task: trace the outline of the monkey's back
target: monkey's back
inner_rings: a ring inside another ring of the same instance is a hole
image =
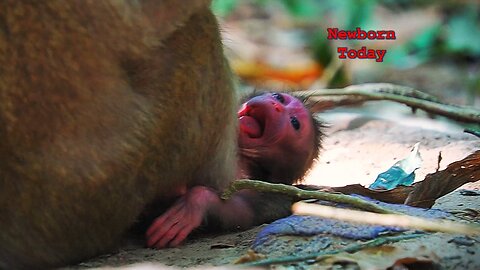
[[[168,1],[143,7],[136,3],[98,1],[38,2],[7,1],[0,3],[0,268],[23,268],[53,266],[73,262],[107,251],[134,221],[145,205],[155,198],[167,198],[180,187],[201,184],[217,187],[233,178],[235,139],[233,92],[220,44],[216,22],[203,1],[193,1],[190,10],[177,11],[184,17],[170,18],[167,10],[176,1]]]

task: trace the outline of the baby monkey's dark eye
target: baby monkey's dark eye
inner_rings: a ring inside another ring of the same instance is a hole
[[[273,93],[272,96],[276,99],[282,103],[286,102],[285,101],[285,98],[283,97],[284,96],[278,93]]]
[[[300,128],[300,123],[296,117],[292,116],[291,118],[290,116],[290,120],[292,125],[295,130],[299,130]]]

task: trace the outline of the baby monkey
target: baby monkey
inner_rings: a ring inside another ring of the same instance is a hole
[[[264,93],[251,96],[241,106],[237,114],[239,123],[238,142],[237,179],[247,178],[261,180],[274,183],[292,184],[303,177],[319,154],[323,124],[312,115],[300,100],[286,93]],[[290,214],[291,199],[283,195],[262,193],[252,190],[244,190],[237,192],[228,201],[221,200],[218,191],[205,186],[194,186],[183,194],[177,202],[151,224],[146,234],[148,246],[157,248],[172,247],[179,245],[196,228],[204,223],[213,224],[224,230],[244,229],[280,218],[284,217]]]

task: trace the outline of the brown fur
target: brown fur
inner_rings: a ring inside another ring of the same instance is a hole
[[[176,0],[160,1],[36,1],[6,0],[0,4],[0,268],[42,268],[69,264],[108,251],[135,220],[146,204],[157,198],[165,198],[182,186],[204,185],[219,188],[233,179],[236,143],[234,94],[223,55],[217,24],[208,7],[208,1],[190,1],[180,4]]]

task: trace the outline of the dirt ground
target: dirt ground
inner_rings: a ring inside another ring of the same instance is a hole
[[[439,169],[445,168],[449,163],[463,158],[474,151],[480,149],[480,139],[463,132],[460,126],[437,119],[433,120],[421,115],[412,115],[410,110],[404,106],[385,102],[376,102],[362,106],[361,114],[358,109],[339,109],[321,114],[321,118],[330,124],[320,160],[305,180],[308,184],[339,186],[355,183],[367,185],[374,181],[376,176],[387,169],[397,161],[406,157],[415,143],[420,142],[420,152],[423,159],[423,165],[417,172],[416,180],[423,180],[425,174],[436,171],[439,151],[443,157]],[[216,235],[198,235],[180,247],[161,250],[144,249],[140,243],[131,243],[123,247],[116,253],[105,255],[66,269],[79,269],[126,266],[135,263],[144,263],[140,265],[134,265],[133,269],[164,269],[164,265],[180,267],[197,267],[222,266],[230,269],[233,262],[246,253],[259,230],[265,225],[244,232]],[[414,240],[410,240],[395,244],[412,250],[424,245],[439,258],[443,269],[480,269],[480,237],[472,237],[473,244],[463,245],[451,240],[457,235],[436,233]],[[470,209],[480,211],[480,196],[463,196],[457,191],[438,200],[434,207],[450,211]],[[466,185],[461,188],[480,190],[480,181]],[[282,269],[312,268],[298,265],[276,267]],[[278,255],[287,254],[288,250],[279,250]],[[294,246],[285,245],[287,249]],[[479,222],[478,215],[475,220]]]

